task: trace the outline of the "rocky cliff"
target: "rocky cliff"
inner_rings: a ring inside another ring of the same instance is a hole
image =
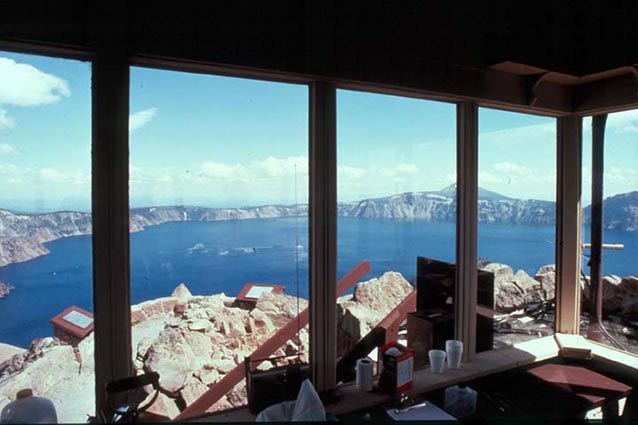
[[[638,232],[638,191],[635,191],[627,193],[621,194],[610,197],[604,200],[603,206],[604,210],[603,214],[604,216],[603,225],[605,229],[626,231],[627,232]],[[587,206],[583,211],[583,219],[585,224],[591,224],[591,206]]]
[[[8,264],[26,261],[48,253],[45,243],[64,237],[91,234],[91,214],[65,211],[34,215],[18,214],[5,210],[0,210],[0,267]],[[338,215],[344,217],[423,220],[429,222],[453,222],[456,218],[456,191],[453,185],[438,191],[405,193],[392,196],[338,204]],[[308,205],[288,206],[271,206],[239,208],[210,208],[191,206],[169,206],[132,209],[130,213],[130,232],[141,231],[147,227],[175,221],[218,221],[308,216]],[[547,225],[555,223],[555,204],[549,201],[513,199],[479,188],[478,219],[482,223],[507,224]],[[638,191],[611,197],[605,200],[605,228],[627,231],[638,231]],[[585,222],[589,221],[589,206],[584,211]]]
[[[18,214],[5,210],[0,210],[0,267],[9,264],[26,261],[48,253],[45,243],[58,239],[71,236],[87,235],[91,233],[91,214],[80,212],[56,212],[36,215]],[[130,214],[130,231],[135,232],[143,230],[147,227],[175,221],[217,221],[255,219],[302,216],[307,215],[307,206],[263,206],[246,208],[226,209],[208,208],[189,206],[178,206],[143,208],[131,209]]]
[[[339,215],[348,217],[423,220],[431,222],[453,222],[456,218],[456,195],[455,184],[440,191],[420,192],[414,192],[374,199],[369,199],[358,202],[338,205]],[[478,218],[479,222],[502,224],[523,224],[538,225],[551,224],[555,222],[555,207],[554,202],[535,200],[512,199],[483,189],[479,189]]]

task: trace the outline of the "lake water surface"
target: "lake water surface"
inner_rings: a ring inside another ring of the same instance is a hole
[[[308,296],[307,220],[286,218],[238,221],[165,223],[131,235],[131,297],[134,304],[157,297],[168,296],[179,283],[184,282],[193,294],[208,295],[222,292],[234,297],[247,282],[284,284],[289,295]],[[49,320],[68,306],[75,305],[93,311],[92,295],[91,236],[78,236],[59,240],[46,244],[51,253],[29,261],[0,268],[0,280],[15,285],[15,290],[0,300],[0,341],[27,348],[33,338],[53,335]],[[408,279],[415,276],[416,256],[427,256],[453,263],[455,254],[455,224],[373,219],[340,218],[338,222],[338,273],[340,277],[364,258],[372,263],[372,271],[366,278],[376,277],[389,270],[399,271]],[[479,257],[508,264],[533,275],[541,266],[554,263],[554,226],[513,226],[480,224],[479,229]],[[626,250],[605,252],[604,272],[622,275],[638,274],[637,234],[605,231],[605,243],[625,243]]]

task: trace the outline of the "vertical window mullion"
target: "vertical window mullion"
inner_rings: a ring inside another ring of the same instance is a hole
[[[478,191],[478,107],[474,102],[468,101],[457,104],[457,204],[456,259],[455,318],[455,337],[464,343],[464,361],[470,361],[476,352],[476,315],[477,293],[477,226],[478,218],[477,213]]]
[[[331,84],[316,82],[310,86],[310,133],[309,162],[310,166],[309,193],[309,224],[310,230],[309,247],[310,323],[310,360],[312,365],[314,384],[319,391],[334,388],[336,384],[336,316],[337,211],[336,130],[336,88]]]
[[[92,70],[92,200],[93,222],[93,267],[95,340],[96,413],[105,408],[105,387],[108,382],[128,376],[132,373],[131,363],[130,307],[129,242],[128,175],[129,68],[126,54],[123,50],[105,45],[97,49]]]
[[[580,266],[581,248],[580,243],[581,221],[581,205],[582,119],[578,117],[560,117],[557,121],[557,172],[556,245],[557,279],[556,302],[556,332],[574,334],[578,334],[579,330],[580,306]]]

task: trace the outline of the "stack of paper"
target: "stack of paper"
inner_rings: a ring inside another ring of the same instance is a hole
[[[457,421],[457,419],[432,403],[430,402],[425,402],[423,406],[400,410],[394,409],[387,410],[387,414],[396,421]]]

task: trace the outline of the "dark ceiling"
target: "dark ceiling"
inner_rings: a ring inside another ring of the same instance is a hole
[[[582,76],[638,63],[638,1],[540,1],[476,2],[466,5],[450,1],[378,0],[360,1],[308,0],[263,1],[253,0],[198,0],[165,2],[149,1],[24,0],[0,2],[0,39],[33,41],[78,47],[90,46],[100,33],[114,34],[117,30],[125,29],[128,52],[306,73],[347,73],[351,70],[365,79],[366,68],[380,67],[388,73],[420,66],[441,63],[473,68],[485,68],[502,61],[513,61],[576,76]]]

